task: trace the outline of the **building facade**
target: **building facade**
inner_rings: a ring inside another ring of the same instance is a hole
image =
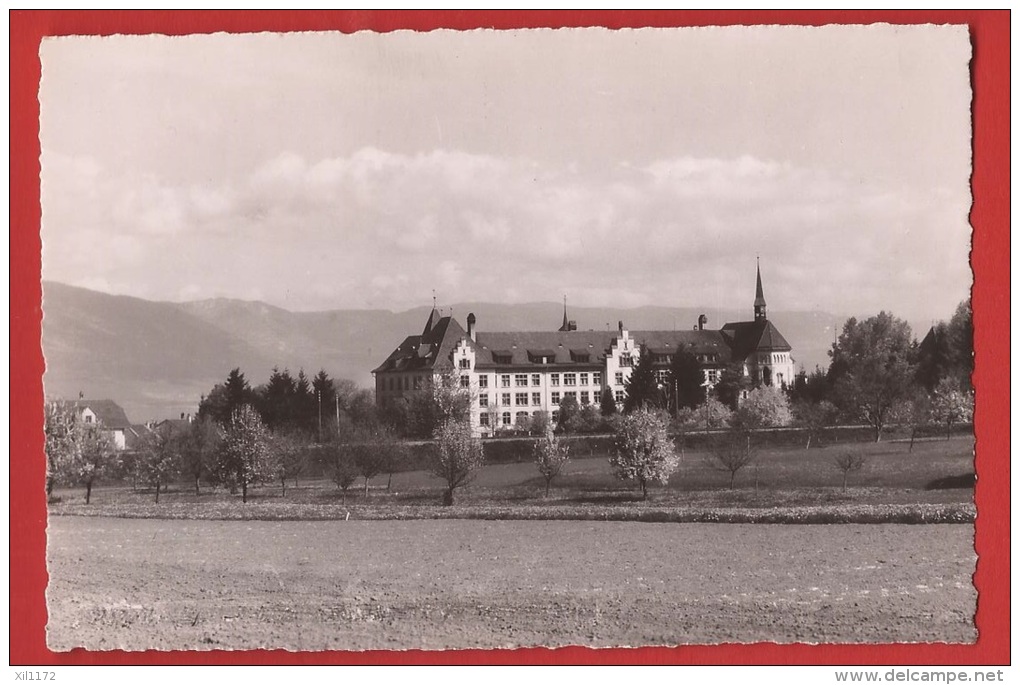
[[[535,332],[480,332],[475,314],[468,314],[466,330],[453,317],[440,317],[434,307],[421,334],[407,337],[374,372],[377,405],[399,402],[437,376],[452,374],[472,398],[471,422],[477,434],[488,436],[545,412],[555,421],[560,403],[570,395],[581,405],[598,404],[607,389],[619,405],[624,401],[626,383],[641,354],[651,354],[658,381],[665,385],[674,353],[685,348],[695,354],[702,366],[705,385],[711,389],[726,366],[738,361],[753,384],[782,386],[794,382],[794,364],[791,347],[768,318],[758,269],[753,321],[728,323],[718,330],[707,329],[704,314],[693,330],[665,331],[628,331],[620,321],[616,331],[580,331],[565,313],[559,330]]]

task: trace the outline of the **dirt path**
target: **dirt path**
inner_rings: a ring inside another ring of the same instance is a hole
[[[54,517],[50,523],[49,645],[54,649],[236,649],[275,647],[303,650],[486,648],[537,645],[609,646],[762,641],[813,642],[973,641],[976,594],[971,582],[975,562],[970,525],[835,525],[829,526],[613,523],[569,521],[398,521],[300,522],[181,521]]]

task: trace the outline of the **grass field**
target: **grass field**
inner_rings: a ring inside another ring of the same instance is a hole
[[[973,521],[973,492],[971,488],[927,489],[932,481],[973,472],[973,438],[959,436],[950,440],[919,441],[910,452],[906,442],[861,443],[809,449],[796,448],[762,449],[756,462],[737,475],[734,489],[728,489],[729,474],[718,470],[705,451],[688,451],[668,486],[652,486],[648,501],[642,501],[635,485],[614,479],[605,454],[576,453],[563,474],[555,480],[549,498],[544,496],[544,483],[531,460],[485,466],[471,485],[457,493],[457,507],[443,511],[439,506],[443,484],[423,470],[394,474],[389,484],[385,475],[370,481],[367,496],[360,482],[343,497],[333,484],[318,478],[289,483],[284,497],[278,483],[256,487],[247,506],[237,496],[207,487],[197,497],[188,486],[175,485],[155,504],[153,494],[121,485],[95,488],[91,505],[84,505],[82,490],[57,490],[61,502],[51,505],[51,514],[63,514],[181,518],[419,518],[433,516],[472,518],[606,518],[622,520],[758,520],[765,510],[793,511],[787,519],[765,518],[761,520],[805,521],[801,513],[836,511],[849,512],[838,521]],[[833,463],[834,457],[848,450],[859,452],[867,461],[862,471],[850,474],[847,493],[841,489],[842,475]],[[751,512],[732,518],[726,517],[736,511]],[[917,515],[901,516],[907,508]],[[831,521],[824,517],[807,520]]]
[[[263,647],[308,650],[491,648],[536,645],[634,646],[729,642],[967,642],[974,641],[973,526],[843,525],[839,526],[659,524],[563,521],[177,521],[54,516],[49,526],[48,644],[54,649],[245,649]]]

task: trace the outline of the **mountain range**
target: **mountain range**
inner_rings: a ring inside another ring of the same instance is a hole
[[[425,306],[395,313],[383,310],[347,310],[293,312],[261,302],[218,298],[180,303],[151,301],[128,296],[111,295],[46,280],[43,284],[43,350],[46,360],[44,383],[46,397],[113,399],[124,408],[133,422],[165,418],[196,411],[200,397],[225,378],[231,369],[239,366],[253,387],[266,382],[273,367],[288,368],[295,376],[302,367],[309,378],[322,368],[333,378],[347,378],[365,387],[373,388],[371,372],[406,336],[420,332],[431,308]],[[625,309],[570,307],[569,314],[581,330],[615,328],[620,320],[630,330],[666,330],[695,326],[700,313],[709,316],[709,328],[719,328],[724,322],[750,319],[750,302],[746,312],[658,306]],[[442,310],[464,324],[469,311],[476,314],[478,330],[529,331],[558,329],[563,317],[561,303],[496,304],[488,303],[458,303]],[[769,316],[790,343],[799,368],[826,367],[835,327],[841,327],[844,317],[821,312],[770,311]]]

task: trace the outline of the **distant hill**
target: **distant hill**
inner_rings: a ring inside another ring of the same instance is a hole
[[[310,377],[323,367],[332,377],[347,378],[371,388],[371,371],[408,335],[420,332],[429,311],[428,306],[397,313],[380,310],[342,310],[318,312],[292,312],[260,302],[218,299],[181,303],[154,302],[132,297],[110,295],[52,282],[43,282],[43,347],[47,365],[44,381],[47,396],[73,398],[83,391],[87,397],[115,399],[135,422],[196,411],[200,396],[225,378],[230,369],[239,366],[253,385],[264,383],[275,365],[295,372],[302,367]],[[570,307],[569,314],[581,330],[615,328],[621,320],[629,330],[693,328],[700,313],[709,315],[709,328],[749,317],[749,311],[704,311],[692,308],[644,307],[631,309]],[[515,305],[464,303],[447,308],[463,325],[469,311],[476,314],[479,330],[556,330],[562,321],[562,304],[534,303]],[[793,347],[799,367],[827,366],[827,351],[831,345],[834,325],[842,326],[842,318],[827,313],[770,311],[770,316]]]

